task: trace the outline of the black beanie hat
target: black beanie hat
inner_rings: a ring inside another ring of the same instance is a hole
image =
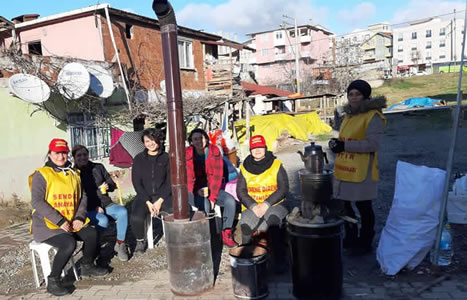
[[[347,89],[347,95],[352,89],[356,89],[365,97],[363,98],[367,99],[370,97],[371,93],[371,86],[366,81],[362,80],[356,80],[352,82],[351,82]]]

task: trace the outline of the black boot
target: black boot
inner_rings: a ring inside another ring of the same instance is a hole
[[[81,276],[84,277],[92,277],[94,276],[99,277],[107,275],[109,272],[107,268],[99,267],[98,267],[93,264],[82,264],[81,267]]]
[[[47,292],[55,296],[63,296],[71,293],[70,292],[70,291],[63,286],[60,277],[50,276],[48,276],[47,288]]]

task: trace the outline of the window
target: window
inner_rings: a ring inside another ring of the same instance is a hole
[[[442,59],[446,58],[445,52],[441,51],[440,52],[439,59]]]
[[[432,59],[431,54],[431,53],[432,52],[428,51],[427,50],[425,60],[427,60],[427,61]]]
[[[403,48],[402,45],[399,45],[398,48],[398,52],[403,52]]]
[[[284,46],[280,46],[282,47],[277,47],[276,46],[275,51],[276,49],[275,54],[285,54],[286,52],[286,47]]]
[[[403,41],[403,33],[399,33],[398,36],[398,41]]]
[[[28,53],[32,55],[42,55],[42,49],[41,42],[39,41],[34,42],[28,43]]]
[[[125,34],[127,39],[132,39],[134,34],[133,27],[133,25],[131,24],[126,24],[125,27]]]
[[[431,49],[432,48],[432,44],[431,41],[427,41],[426,44],[426,49]]]
[[[269,49],[262,49],[261,51],[261,55],[264,56],[269,56]]]
[[[441,36],[445,36],[446,32],[446,28],[440,28],[440,32],[439,35]]]
[[[401,64],[403,63],[403,56],[398,56],[398,63]]]
[[[179,40],[178,43],[179,58],[180,68],[193,69],[194,67],[193,61],[192,46],[192,42],[187,40]]]
[[[417,49],[417,48],[416,44],[412,44],[411,46],[411,50],[414,51],[418,50]]]
[[[445,39],[441,39],[440,42],[439,47],[442,48],[440,47],[445,47],[445,42],[446,44]]]
[[[413,39],[417,39],[417,32],[412,32],[412,36],[411,34],[412,38]]]
[[[426,30],[426,38],[430,38],[432,36],[432,32],[431,29],[427,29],[429,30]]]
[[[282,39],[283,37],[282,32],[280,31],[278,32],[276,32],[275,38],[278,39]]]
[[[101,159],[110,155],[110,127],[98,127],[95,121],[95,116],[91,114],[79,113],[73,113],[67,115],[68,131],[70,136],[71,146],[72,147],[78,144],[86,146],[89,151],[89,159]]]

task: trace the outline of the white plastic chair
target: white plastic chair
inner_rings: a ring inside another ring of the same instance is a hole
[[[35,283],[37,288],[40,286],[35,255],[35,251],[39,256],[41,265],[45,283],[47,287],[48,280],[47,276],[48,277],[51,272],[51,263],[49,257],[49,253],[50,249],[53,249],[55,255],[57,253],[57,249],[48,244],[44,243],[40,243],[33,240],[29,245],[31,252],[31,257],[32,267]],[[79,279],[75,265],[74,260],[72,255],[70,259],[73,271],[76,281],[80,280]],[[66,271],[62,270],[62,277],[65,277],[65,272]]]
[[[153,217],[151,217],[151,214],[149,214],[147,219],[146,220],[147,235],[148,247],[149,249],[153,249],[154,247],[154,243],[153,224]]]

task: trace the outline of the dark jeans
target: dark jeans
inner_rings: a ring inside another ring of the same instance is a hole
[[[140,240],[145,238],[145,221],[149,214],[149,210],[145,202],[137,198],[133,200],[130,218],[131,229],[136,239],[140,239]],[[161,207],[161,211],[172,213],[173,209],[172,204],[172,199],[170,198],[163,202]]]
[[[370,248],[372,244],[373,238],[375,233],[374,229],[375,221],[375,215],[372,206],[372,200],[366,200],[364,201],[356,201],[355,204],[360,215],[361,219],[361,225],[360,232],[358,232],[357,224],[352,224],[348,222],[345,223],[346,235],[344,242],[344,247],[349,248]],[[356,218],[356,215],[352,207],[352,201],[344,201],[344,204],[346,215],[353,218]]]
[[[233,196],[223,190],[220,190],[216,200],[216,204],[224,209],[222,217],[223,221],[222,229],[232,228],[235,216],[236,208],[236,202]],[[209,199],[207,198],[196,196],[195,198],[192,193],[188,193],[189,195],[189,205],[196,207],[200,210],[204,211],[209,214],[211,208]]]
[[[73,254],[76,247],[76,240],[80,240],[84,242],[82,264],[85,265],[93,264],[97,248],[97,232],[92,226],[87,226],[75,233],[71,234],[65,233],[54,236],[44,241],[46,243],[58,249],[53,262],[50,275],[52,277],[59,277],[66,264]]]

